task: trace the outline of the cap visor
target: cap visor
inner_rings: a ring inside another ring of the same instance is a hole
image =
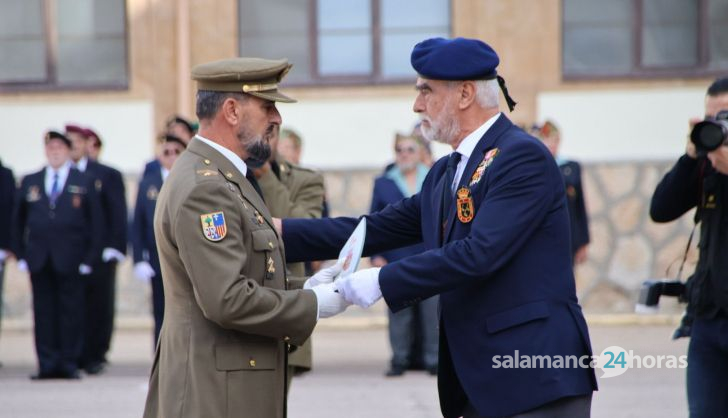
[[[272,90],[270,91],[248,92],[248,94],[264,99],[276,102],[294,103],[298,101],[285,95],[276,90]]]

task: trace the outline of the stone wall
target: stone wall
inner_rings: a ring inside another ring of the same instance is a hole
[[[669,162],[622,162],[587,164],[583,168],[584,184],[590,218],[591,242],[588,262],[576,268],[577,286],[581,302],[588,313],[623,313],[632,312],[641,281],[649,278],[674,277],[677,273],[692,225],[692,216],[687,214],[677,221],[667,224],[656,224],[649,219],[649,201],[656,184],[673,163]],[[374,179],[381,169],[352,169],[348,170],[332,170],[325,173],[328,199],[332,216],[347,215],[357,216],[368,212]],[[119,265],[117,289],[117,309],[121,318],[150,320],[150,286],[133,278],[130,260]],[[32,317],[29,278],[15,269],[14,263],[9,263],[5,280],[4,317],[27,323]],[[690,251],[683,278],[693,270],[697,259],[696,238]],[[681,309],[673,300],[667,299],[661,303],[661,312],[676,313]],[[127,176],[127,192],[130,203],[136,195],[136,176]]]

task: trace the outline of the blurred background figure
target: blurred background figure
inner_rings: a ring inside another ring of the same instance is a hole
[[[437,375],[438,357],[438,316],[437,312],[438,298],[436,296],[393,314],[389,311],[389,336],[392,352],[391,365],[385,376],[400,376],[409,368],[424,368],[432,375]],[[395,162],[384,174],[375,180],[370,213],[376,212],[389,205],[419,192],[429,168],[421,162],[422,144],[416,137],[397,134],[394,141]],[[424,251],[423,243],[393,250],[370,257],[372,266],[381,267],[389,263]]]
[[[103,372],[108,362],[106,357],[110,348],[114,325],[117,263],[125,259],[127,244],[127,211],[125,187],[121,173],[116,169],[89,158],[88,152],[95,138],[100,138],[95,131],[75,125],[66,125],[66,134],[72,143],[71,158],[75,168],[93,179],[93,185],[100,202],[102,225],[102,247],[92,266],[93,271],[86,285],[86,306],[84,344],[80,365],[88,374],[95,375]]]
[[[253,171],[261,190],[265,203],[273,217],[282,218],[321,218],[324,205],[324,180],[322,175],[312,170],[301,167],[279,154],[280,146],[285,134],[286,141],[296,146],[293,155],[297,162],[300,158],[301,144],[301,137],[291,130],[281,129],[279,135],[275,135],[270,139],[271,155],[268,161],[259,168],[254,168]],[[289,356],[288,363],[287,383],[289,387],[292,377],[312,370],[312,346],[310,337],[305,343],[300,346]],[[293,276],[302,277],[306,275],[306,268],[303,262],[286,264],[287,271]]]
[[[431,168],[435,161],[433,156],[431,142],[425,138],[422,134],[421,129],[421,122],[417,122],[414,127],[410,135],[416,138],[421,145],[420,150],[420,162],[428,168]]]
[[[197,125],[179,115],[172,115],[167,121],[165,127],[165,134],[168,134],[178,138],[183,141],[186,146],[196,134]],[[160,171],[161,167],[159,159],[156,158],[146,163],[142,177],[146,176],[150,172]],[[161,147],[165,142],[161,137],[160,139],[158,153],[161,151]]]
[[[103,144],[101,140],[96,133],[92,130],[88,130],[89,138],[87,142],[87,155],[90,160],[94,161],[98,161],[102,148]]]
[[[154,319],[154,348],[158,340],[163,320],[164,308],[164,295],[162,277],[153,226],[154,213],[158,195],[172,167],[179,156],[186,148],[186,142],[172,134],[165,134],[161,136],[162,148],[159,159],[160,165],[159,170],[151,171],[140,180],[130,235],[130,241],[133,248],[134,270],[135,277],[141,281],[151,283],[152,291],[152,308]]]
[[[543,141],[555,159],[563,176],[566,190],[568,209],[570,219],[572,254],[572,262],[577,265],[587,261],[587,250],[590,240],[588,220],[581,177],[581,168],[578,162],[564,159],[558,153],[561,138],[559,129],[553,121],[546,121],[542,126],[534,125],[531,130],[532,134]]]
[[[10,248],[10,232],[12,223],[12,211],[16,188],[15,179],[12,170],[3,166],[0,161],[0,325],[1,325],[3,309],[3,295],[5,268],[6,261],[14,256]],[[0,363],[1,368],[3,363]]]
[[[280,131],[278,143],[276,148],[279,156],[284,160],[297,165],[300,164],[300,160],[302,151],[302,139],[295,131],[288,129],[281,129]]]
[[[76,379],[80,377],[78,367],[83,347],[85,296],[86,285],[91,281],[92,266],[97,265],[103,243],[103,230],[100,204],[94,185],[94,179],[76,170],[70,161],[71,141],[63,134],[52,131],[45,135],[46,168],[24,177],[15,201],[13,217],[12,242],[11,246],[18,259],[18,268],[22,271],[29,271],[32,287],[35,341],[39,368],[37,374],[30,376],[34,380],[55,378]]]

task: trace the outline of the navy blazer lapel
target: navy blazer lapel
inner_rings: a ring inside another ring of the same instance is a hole
[[[463,187],[469,188],[469,184],[477,167],[482,161],[487,151],[493,148],[497,140],[512,124],[505,115],[501,114],[492,126],[486,132],[480,140],[471,154],[461,178],[455,191],[455,195],[451,201],[450,206],[456,205],[449,213],[444,234],[443,242],[448,242],[451,231],[455,222],[455,216],[457,212],[457,190]],[[472,190],[470,194],[472,197]]]
[[[437,242],[440,247],[443,242],[444,231],[445,225],[443,202],[442,194],[445,181],[445,169],[440,168],[440,171],[437,175],[438,181],[435,183],[431,197],[432,199],[431,203],[435,209],[435,220],[436,224],[435,231],[435,238],[434,242]],[[447,164],[441,164],[441,167],[445,167]],[[442,158],[447,161],[448,156]]]

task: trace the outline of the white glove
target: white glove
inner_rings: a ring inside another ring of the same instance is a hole
[[[92,268],[89,266],[85,264],[80,264],[79,267],[78,272],[79,270],[79,274],[84,276],[89,275],[92,273]]]
[[[327,283],[311,288],[311,289],[316,295],[318,307],[318,318],[327,318],[338,314],[346,310],[351,304],[344,299],[339,293],[336,293],[334,283]]]
[[[379,284],[379,272],[382,268],[370,268],[358,271],[346,277],[338,279],[334,284],[342,296],[348,301],[364,308],[368,308],[383,296]]]
[[[333,283],[335,277],[339,275],[342,270],[343,263],[337,262],[337,263],[327,268],[322,269],[308,279],[304,284],[303,289],[311,289],[316,286],[323,284]]]
[[[151,266],[147,261],[142,261],[134,264],[133,270],[135,277],[140,281],[145,282],[149,282],[156,274],[154,270]]]
[[[23,259],[17,261],[17,269],[22,272],[27,273],[29,270],[29,268],[26,261]]]
[[[104,248],[102,254],[102,258],[103,262],[108,262],[114,260],[118,262],[122,262],[126,258],[124,254],[114,248]]]

